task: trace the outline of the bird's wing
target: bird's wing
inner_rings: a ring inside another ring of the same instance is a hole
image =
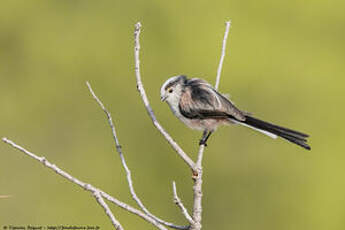
[[[222,118],[227,118],[231,116],[240,121],[244,121],[245,117],[243,113],[237,108],[226,98],[216,91],[211,85],[204,81],[200,79],[189,79],[186,85],[185,89],[182,94],[179,103],[179,107],[181,114],[191,119]]]

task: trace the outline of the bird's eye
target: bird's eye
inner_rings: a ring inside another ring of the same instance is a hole
[[[172,91],[174,90],[170,88],[168,91],[170,93],[174,92]]]

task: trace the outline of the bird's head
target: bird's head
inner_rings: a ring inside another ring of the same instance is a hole
[[[187,81],[187,77],[182,75],[178,75],[180,76],[175,76],[168,79],[162,86],[160,91],[161,101],[165,101],[171,104],[171,103],[178,102],[179,99],[183,90],[185,82]]]

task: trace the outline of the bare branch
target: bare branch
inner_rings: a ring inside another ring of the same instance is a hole
[[[106,199],[125,210],[140,217],[150,223],[157,228],[161,230],[167,230],[166,226],[177,229],[188,230],[201,230],[202,210],[202,178],[203,172],[202,165],[203,155],[205,148],[204,144],[200,145],[196,162],[193,161],[163,128],[158,121],[150,105],[141,79],[139,53],[140,55],[140,39],[141,25],[139,21],[135,26],[135,45],[134,49],[135,61],[135,70],[137,87],[146,109],[154,125],[160,132],[177,153],[185,162],[193,172],[193,177],[194,183],[193,187],[194,201],[192,217],[190,215],[177,194],[175,181],[173,184],[173,191],[174,201],[178,206],[183,214],[190,224],[190,226],[180,226],[164,221],[150,213],[138,197],[134,189],[131,172],[126,163],[122,149],[118,139],[111,115],[100,100],[96,95],[88,82],[86,83],[93,97],[107,116],[115,144],[116,149],[121,159],[122,164],[124,168],[131,195],[143,212],[117,199],[101,190],[74,177],[48,161],[45,157],[40,157],[18,145],[12,141],[6,138],[2,138],[3,142],[22,152],[28,156],[40,162],[46,167],[51,169],[59,175],[76,184],[88,191],[92,193],[98,203],[104,210],[116,230],[124,230],[120,223],[115,217],[104,199]],[[231,21],[227,21],[222,47],[222,51],[219,65],[217,71],[215,89],[218,89],[225,55],[226,44],[231,25]],[[11,197],[11,195],[0,195],[0,199]]]
[[[111,115],[99,98],[97,97],[92,88],[89,82],[86,82],[87,85],[89,90],[93,97],[107,116],[110,127],[111,128],[114,141],[115,141],[116,149],[119,155],[124,169],[126,173],[126,176],[130,192],[133,198],[141,209],[149,216],[156,220],[157,222],[165,225],[166,226],[177,229],[187,229],[190,227],[188,226],[179,226],[161,219],[152,214],[144,205],[137,195],[134,188],[130,170],[128,166],[127,165],[120,143],[116,133],[115,126],[113,123]]]
[[[78,179],[72,176],[58,167],[54,164],[50,163],[45,157],[40,157],[33,153],[16,144],[12,141],[6,138],[2,138],[3,141],[8,144],[32,158],[40,162],[46,167],[51,169],[57,173],[57,174],[78,185],[84,189],[94,194],[94,192],[98,192],[100,194],[106,199],[125,210],[142,218],[156,227],[161,230],[168,230],[164,226],[160,224],[155,220],[151,217],[137,209],[125,203],[120,201],[101,190],[91,185],[81,181]]]
[[[225,57],[226,45],[227,40],[231,25],[231,20],[226,22],[226,27],[225,31],[224,36],[222,47],[222,51],[220,60],[219,65],[217,70],[217,74],[215,86],[215,89],[218,90],[222,69],[224,58]]]
[[[181,209],[182,213],[191,225],[194,225],[194,222],[192,218],[189,214],[187,210],[184,206],[181,200],[178,196],[177,193],[175,180],[173,183],[173,191],[174,203]]]
[[[196,164],[196,168],[193,177],[194,182],[193,189],[194,196],[193,215],[194,225],[191,226],[191,230],[199,230],[201,229],[202,211],[202,179],[203,171],[202,166],[203,154],[205,149],[205,145],[204,144],[199,146],[198,158]]]
[[[195,164],[193,161],[182,149],[173,139],[164,129],[160,124],[157,119],[149,103],[143,84],[141,80],[140,67],[140,61],[139,57],[140,47],[140,43],[139,39],[141,30],[141,24],[139,21],[135,26],[135,46],[134,50],[135,58],[135,69],[137,85],[137,88],[140,94],[146,109],[148,113],[151,118],[153,123],[157,129],[158,129],[173,148],[177,153],[188,165],[192,170],[194,170]]]
[[[116,230],[123,230],[123,228],[121,224],[119,222],[114,216],[112,212],[108,206],[105,202],[101,195],[99,191],[97,191],[97,190],[93,192],[94,197],[95,197],[97,202],[102,206],[106,214],[110,219],[112,223]]]

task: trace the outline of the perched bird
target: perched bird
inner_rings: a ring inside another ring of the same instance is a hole
[[[234,124],[239,124],[256,130],[272,138],[277,138],[278,136],[302,147],[310,151],[310,146],[306,143],[308,135],[303,133],[279,126],[256,118],[246,112],[240,110],[228,99],[223,95],[215,90],[212,85],[201,79],[196,78],[188,79],[186,76],[180,75],[169,78],[162,86],[160,91],[161,101],[166,101],[170,107],[174,115],[178,118],[190,128],[204,131],[203,137],[200,141],[200,144],[206,144],[209,137],[216,129],[219,125]]]

